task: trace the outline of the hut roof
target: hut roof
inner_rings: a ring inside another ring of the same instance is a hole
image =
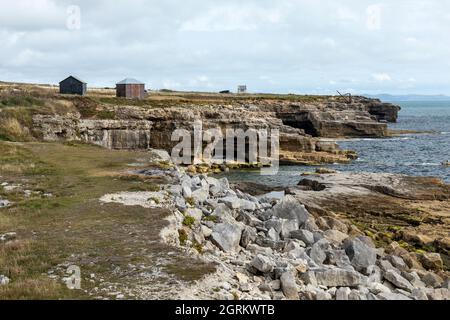
[[[140,84],[140,85],[144,84],[144,83],[132,78],[127,78],[117,83],[118,85],[135,84]]]
[[[70,78],[72,78],[84,84],[88,84],[86,82],[82,80],[77,77],[71,75],[71,76],[68,77],[60,82],[60,83],[65,81],[66,80]]]

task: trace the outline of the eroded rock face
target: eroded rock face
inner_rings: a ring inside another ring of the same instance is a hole
[[[111,149],[149,149],[151,145],[151,136],[152,122],[143,120],[99,120],[81,119],[79,115],[72,115],[72,117],[40,115],[35,115],[33,119],[35,130],[39,132],[44,141],[82,141],[94,144]]]
[[[114,149],[145,149],[152,148],[170,151],[177,143],[170,140],[175,129],[185,129],[192,131],[194,120],[202,120],[203,129],[220,128],[225,135],[225,129],[278,129],[280,133],[281,162],[290,163],[324,163],[347,162],[355,155],[341,153],[335,143],[324,143],[313,137],[374,136],[385,136],[387,132],[387,125],[376,120],[393,120],[399,108],[373,100],[354,97],[353,102],[349,104],[334,97],[329,97],[306,103],[281,99],[279,100],[237,101],[228,104],[213,100],[207,105],[198,105],[175,101],[171,106],[149,108],[129,106],[91,105],[90,107],[98,111],[106,110],[114,115],[114,119],[102,119],[100,114],[90,118],[82,117],[80,113],[74,112],[63,115],[34,115],[33,120],[33,131],[41,138],[46,141],[79,140]],[[74,109],[79,102],[74,101]],[[149,102],[149,107],[154,102]]]
[[[235,224],[227,223],[222,223],[220,224],[216,224],[213,229],[211,236],[212,241],[220,248],[225,252],[235,250],[239,247],[240,241],[241,239],[242,229],[239,225]]]
[[[357,286],[362,283],[362,278],[360,274],[354,271],[345,270],[339,269],[329,269],[331,270],[317,271],[314,272],[316,280],[318,285],[323,285],[329,287],[353,287]]]

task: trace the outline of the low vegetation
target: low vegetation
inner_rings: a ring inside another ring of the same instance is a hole
[[[34,143],[22,143],[0,142],[0,182],[18,186],[13,190],[0,189],[0,198],[13,202],[11,207],[0,209],[0,233],[17,232],[17,239],[0,245],[0,273],[12,279],[9,285],[0,287],[0,299],[53,299],[92,298],[87,294],[96,286],[101,285],[98,279],[124,287],[136,285],[140,280],[126,271],[129,265],[147,265],[151,270],[162,258],[167,264],[160,267],[165,268],[176,278],[195,280],[213,269],[198,263],[192,263],[191,258],[178,253],[171,258],[167,253],[175,250],[160,242],[159,232],[167,223],[164,219],[169,212],[164,209],[147,209],[139,207],[129,207],[118,204],[101,204],[98,199],[105,194],[134,189],[138,186],[147,190],[160,190],[156,184],[131,175],[124,179],[120,178],[120,171],[127,168],[127,164],[145,158],[145,153],[107,150],[84,144]],[[68,290],[61,280],[52,280],[49,275],[65,276],[65,269],[68,264],[81,266],[82,274],[82,290]],[[96,274],[95,282],[91,282],[90,274]],[[190,265],[190,271],[182,270],[184,265]],[[112,272],[118,268],[125,273]]]

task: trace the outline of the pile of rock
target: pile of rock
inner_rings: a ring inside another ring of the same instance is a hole
[[[448,274],[443,271],[443,263],[439,254],[412,254],[393,242],[387,249],[377,249],[370,238],[361,235],[352,227],[334,217],[313,217],[295,197],[288,195],[279,200],[268,197],[255,197],[229,187],[227,179],[217,179],[203,175],[191,175],[179,172],[179,183],[168,188],[175,204],[180,238],[177,244],[197,249],[205,259],[220,263],[220,279],[228,279],[225,285],[218,282],[215,297],[222,298],[261,299],[374,300],[414,299],[419,300],[450,299]]]

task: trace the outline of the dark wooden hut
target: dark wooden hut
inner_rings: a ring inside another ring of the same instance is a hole
[[[85,95],[87,91],[87,83],[73,76],[69,76],[69,77],[65,79],[59,83],[60,89],[60,93],[63,94]]]
[[[145,98],[146,94],[145,89],[145,84],[135,79],[128,78],[116,84],[116,93],[117,97],[123,97],[133,99],[141,99]]]

